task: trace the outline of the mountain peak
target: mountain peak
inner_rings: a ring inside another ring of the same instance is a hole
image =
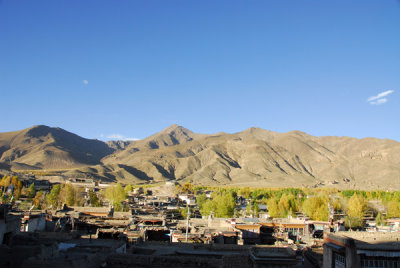
[[[33,169],[40,168],[56,168],[75,167],[85,165],[94,165],[100,163],[100,159],[114,151],[113,149],[103,142],[96,140],[92,140],[84,138],[58,127],[51,127],[44,125],[36,125],[20,131],[8,133],[0,133],[0,162],[4,162],[19,167],[28,167]]]
[[[156,133],[149,137],[144,139],[140,142],[136,143],[135,146],[139,146],[143,143],[147,147],[153,149],[157,149],[163,147],[175,145],[183,143],[188,142],[201,136],[204,136],[201,134],[197,134],[183,127],[176,124],[170,126],[157,133]]]
[[[302,131],[297,130],[293,130],[285,133],[288,134],[304,137],[309,137],[311,136],[307,133]]]
[[[28,136],[36,138],[39,137],[48,135],[49,132],[51,132],[52,128],[48,126],[44,125],[35,125],[27,129],[26,134]]]
[[[169,133],[179,131],[191,132],[191,131],[185,128],[184,127],[177,124],[172,124],[174,125],[171,125],[160,132],[161,133]]]
[[[58,169],[65,177],[75,173],[80,176],[84,174],[107,180],[122,179],[127,182],[160,181],[173,179],[180,180],[190,180],[199,185],[227,185],[267,187],[327,187],[334,184],[339,188],[400,189],[399,175],[400,171],[400,142],[370,138],[364,139],[329,137],[315,137],[300,131],[280,133],[254,127],[234,134],[217,133],[221,136],[194,133],[181,126],[174,124],[152,136],[134,143],[122,142],[109,142],[108,145],[101,141],[85,139],[63,129],[39,125],[19,131],[0,133],[0,167],[8,169]]]
[[[238,132],[238,134],[242,134],[259,135],[269,135],[275,132],[268,130],[258,127],[251,127],[241,132]]]

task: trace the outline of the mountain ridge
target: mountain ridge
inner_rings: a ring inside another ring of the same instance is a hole
[[[62,168],[98,164],[103,157],[113,152],[111,148],[101,141],[86,139],[60,128],[53,128],[42,125],[38,125],[23,130],[11,132],[0,133],[0,162],[4,162],[15,166],[26,165],[34,169],[39,168]]]
[[[199,185],[222,185],[284,187],[290,186],[307,187],[370,188],[380,188],[400,189],[400,143],[390,139],[338,137],[326,136],[316,137],[300,131],[292,131],[280,133],[254,127],[235,133],[197,134],[179,125],[173,125],[142,140],[125,142],[121,141],[113,141],[105,142],[87,139],[59,128],[53,128],[40,125],[19,131],[0,133],[0,164],[15,169],[69,169],[62,174],[68,176],[90,176],[101,180],[120,181],[127,183],[141,183],[160,182],[169,180],[190,181]]]

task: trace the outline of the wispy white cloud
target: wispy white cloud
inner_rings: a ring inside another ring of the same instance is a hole
[[[395,91],[393,90],[387,90],[377,94],[379,95],[369,97],[367,100],[370,103],[368,104],[376,105],[383,104],[387,102],[389,100],[386,98],[385,97],[393,93]]]
[[[386,103],[389,100],[386,97],[391,94],[394,93],[394,90],[388,90],[383,92],[382,92],[376,95],[377,96],[372,96],[367,99],[368,102],[373,105],[378,105]]]
[[[111,134],[106,137],[108,139],[115,140],[132,141],[140,140],[141,139],[135,138],[125,137],[124,135],[118,134]]]
[[[89,83],[88,80],[84,80],[82,81],[84,85],[87,85]]]
[[[381,98],[379,99],[375,100],[377,101],[370,101],[370,104],[374,105],[378,105],[383,104],[387,102],[387,98]]]
[[[109,139],[113,139],[120,140],[124,139],[124,136],[120,134],[110,134],[112,135],[108,135],[107,138]]]

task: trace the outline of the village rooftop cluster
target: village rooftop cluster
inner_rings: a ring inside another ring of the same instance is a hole
[[[335,210],[332,205],[327,206],[328,220],[314,220],[300,210],[288,213],[285,217],[271,217],[272,203],[256,204],[247,196],[237,194],[224,199],[224,193],[216,189],[201,187],[195,190],[191,184],[180,185],[173,181],[150,188],[143,186],[126,186],[124,190],[120,184],[101,183],[87,178],[69,178],[63,181],[57,178],[43,180],[33,175],[9,178],[9,184],[1,186],[2,202],[0,206],[0,267],[139,267],[271,267],[308,267],[375,267],[400,267],[399,218],[385,218],[386,226],[376,221],[376,215],[364,213],[361,225],[357,225],[357,231],[345,222],[346,213],[342,210]],[[47,207],[40,203],[40,191],[47,197]],[[118,186],[125,192],[122,201],[118,199]],[[210,201],[218,199],[221,205],[220,207]],[[232,213],[231,217],[221,217],[222,213]],[[55,189],[59,189],[58,195],[52,199]],[[232,199],[235,206],[230,207]],[[60,203],[63,198],[68,201]],[[297,198],[312,198],[301,196]]]

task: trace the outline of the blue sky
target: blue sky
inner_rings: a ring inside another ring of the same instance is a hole
[[[254,126],[280,132],[299,130],[318,136],[326,135],[388,138],[400,141],[400,2],[396,0],[344,0],[330,1],[282,0],[278,1],[194,0],[122,0],[118,1],[90,0],[1,0],[0,5],[0,132],[23,129],[38,124],[60,127],[87,138],[107,139],[111,137],[143,138],[175,123],[199,133],[236,132]]]

